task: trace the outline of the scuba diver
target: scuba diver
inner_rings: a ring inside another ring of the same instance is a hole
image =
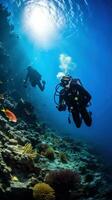
[[[31,66],[28,66],[27,69],[27,73],[26,77],[24,81],[24,86],[27,87],[27,84],[28,80],[29,80],[32,86],[32,87],[36,87],[36,84],[40,89],[42,92],[45,88],[45,86],[46,82],[42,80],[41,82],[41,77],[42,77],[40,73]]]
[[[69,113],[68,122],[71,123],[70,116],[70,112],[72,115],[73,120],[76,125],[77,128],[81,128],[80,127],[82,123],[82,118],[87,126],[91,126],[92,123],[91,112],[88,112],[87,107],[89,106],[91,98],[91,96],[88,92],[83,86],[80,80],[81,79],[74,79],[70,76],[63,76],[61,79],[61,83],[56,86],[56,88],[54,96],[54,100],[57,105],[58,106],[56,106],[59,111],[65,111],[68,106],[68,108]],[[60,97],[59,98],[59,103],[56,102],[56,96]],[[62,87],[62,89],[59,88]]]

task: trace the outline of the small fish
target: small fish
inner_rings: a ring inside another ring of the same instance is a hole
[[[15,114],[8,109],[2,109],[1,111],[5,113],[6,117],[10,120],[9,121],[13,122],[17,122],[17,118],[16,118]]]

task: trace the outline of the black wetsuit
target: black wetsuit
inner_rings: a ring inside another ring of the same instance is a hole
[[[45,84],[45,82],[44,80],[42,85],[41,81],[41,77],[42,77],[40,73],[34,69],[32,68],[29,69],[31,70],[28,70],[25,81],[25,85],[26,84],[28,80],[29,80],[32,86],[32,87],[36,87],[37,84],[38,86],[39,87],[41,91],[43,91],[45,87],[44,88]]]
[[[90,101],[91,100],[91,96],[88,92],[82,85],[78,84],[76,80],[72,80],[68,88],[67,87],[63,88],[60,92],[59,99],[59,109],[60,111],[65,110],[65,105],[67,105],[69,111],[72,113],[73,119],[77,127],[80,127],[82,122],[81,117],[82,117],[87,125],[90,126],[92,121],[91,122],[90,117],[86,109],[87,105]]]

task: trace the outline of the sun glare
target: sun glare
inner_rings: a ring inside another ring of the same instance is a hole
[[[59,36],[59,32],[62,28],[64,24],[62,19],[61,12],[58,20],[56,10],[53,4],[50,8],[49,10],[49,8],[46,0],[44,5],[42,4],[36,4],[34,3],[27,6],[26,7],[24,11],[24,18],[23,23],[24,21],[24,27],[26,31],[40,46],[45,47],[51,46],[52,43],[56,41],[57,37]]]

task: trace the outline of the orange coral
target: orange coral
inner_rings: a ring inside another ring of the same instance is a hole
[[[40,183],[36,184],[33,188],[33,196],[35,200],[55,200],[55,192],[53,188],[47,184],[45,183]]]

